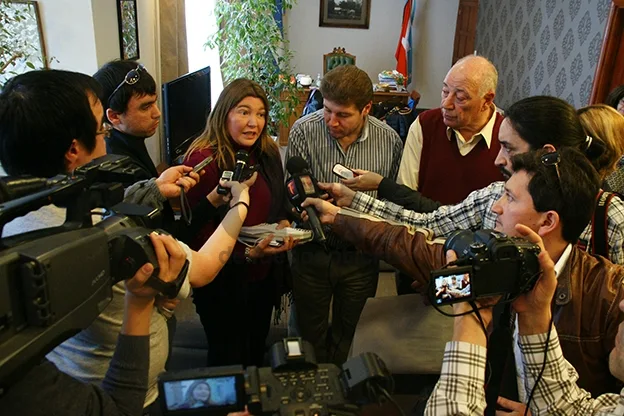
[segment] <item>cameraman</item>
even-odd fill
[[[0,95],[0,159],[7,172],[12,175],[27,174],[47,177],[60,173],[67,173],[105,154],[104,138],[108,131],[104,126],[104,113],[98,97],[99,85],[92,77],[82,74],[57,70],[30,71],[12,78],[4,87]],[[113,287],[113,301],[90,327],[58,346],[47,357],[63,371],[83,381],[101,382],[109,365],[121,327],[123,311],[123,287],[118,284]],[[220,184],[231,189],[230,209],[209,240],[196,252],[181,244],[189,262],[188,273],[177,299],[188,297],[191,287],[200,287],[210,283],[226,263],[232,251],[249,206],[249,188],[255,181],[255,175],[245,183],[229,182]],[[145,400],[146,408],[158,398],[157,375],[163,371],[168,355],[168,340],[167,319],[171,313],[164,306],[153,312],[150,328],[151,340],[148,391]],[[33,228],[33,223],[39,228],[62,225],[66,210],[50,205],[8,224],[17,223],[17,231],[21,233]],[[164,186],[176,189],[181,185],[187,188],[195,184],[197,178],[182,177],[182,173],[188,171],[189,167],[176,167],[177,171]],[[220,197],[214,204],[223,204],[228,201]]]
[[[552,316],[551,307],[557,286],[557,277],[554,263],[548,254],[539,235],[526,226],[518,225],[515,230],[543,249],[538,258],[543,273],[530,292],[522,295],[512,304],[518,318],[518,343],[527,391],[535,390],[530,406],[534,415],[561,414],[605,415],[616,414],[616,405],[621,410],[624,405],[624,389],[619,395],[609,393],[592,400],[589,393],[577,386],[578,375],[573,367],[564,359],[556,329],[550,328]],[[487,339],[481,325],[474,313],[456,317],[452,342],[447,342],[440,378],[427,404],[425,415],[448,415],[448,409],[453,409],[455,415],[483,415],[486,405],[484,390]],[[624,382],[624,333],[618,331],[618,341],[610,354],[609,367],[612,374]],[[525,406],[500,398],[497,404],[523,414]],[[492,319],[492,308],[487,308],[478,311],[487,328]],[[466,302],[453,304],[454,314],[460,314],[471,310]],[[447,254],[447,262],[458,259],[451,249]],[[620,302],[619,308],[624,311],[624,302]],[[543,365],[545,370],[539,377]]]
[[[591,217],[599,184],[598,176],[588,160],[576,150],[564,147],[555,154],[547,154],[544,150],[517,155],[512,158],[513,174],[506,184],[504,194],[491,208],[496,215],[496,229],[511,236],[518,235],[515,224],[526,224],[543,238],[545,248],[557,265],[559,285],[553,307],[554,323],[561,338],[561,344],[565,357],[579,372],[579,385],[597,396],[602,393],[619,391],[619,382],[609,372],[609,354],[614,345],[619,323],[624,320],[624,314],[616,307],[623,297],[624,267],[612,264],[603,258],[591,256],[574,245]],[[364,251],[380,257],[407,273],[414,279],[413,287],[422,293],[427,286],[431,270],[439,269],[446,263],[440,240],[433,242],[429,240],[430,230],[388,224],[382,220],[368,221],[363,214],[339,208],[323,200],[308,200],[307,204],[313,204],[319,212],[323,223],[333,223],[333,230],[355,244]],[[520,402],[528,398],[522,374],[518,374],[518,390]],[[517,362],[516,367],[521,368],[522,364]]]
[[[5,390],[4,395],[0,396],[0,408],[5,415],[48,415],[52,414],[75,415],[141,415],[147,389],[149,362],[150,336],[150,324],[156,291],[144,284],[153,272],[153,266],[147,263],[130,279],[125,282],[124,310],[121,331],[114,354],[101,387],[79,381],[61,372],[50,361],[45,360],[24,373],[17,382]],[[150,234],[161,272],[159,278],[166,282],[175,280],[184,265],[186,255],[177,242],[171,236]]]

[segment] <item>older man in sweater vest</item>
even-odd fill
[[[493,101],[495,96],[498,74],[493,64],[483,57],[470,55],[461,59],[453,66],[444,79],[441,97],[441,107],[421,113],[409,129],[397,181],[419,191],[424,195],[445,204],[453,204],[461,201],[472,191],[479,189],[503,178],[494,161],[500,149],[498,138],[499,128],[503,118],[497,111]]]

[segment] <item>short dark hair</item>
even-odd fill
[[[573,148],[565,147],[558,150],[560,160],[558,164],[559,177],[555,166],[547,165],[542,162],[542,156],[548,152],[544,149],[524,153],[513,156],[511,160],[514,172],[524,171],[531,176],[528,187],[536,211],[541,212],[552,210],[556,211],[560,217],[563,238],[570,243],[575,243],[591,219],[595,206],[595,199],[600,188],[600,182],[599,175],[586,157],[579,151]]]
[[[324,98],[340,105],[355,105],[360,112],[368,103],[372,102],[373,94],[372,83],[368,75],[362,70],[353,65],[343,65],[335,68],[328,72],[322,79],[320,89],[321,93]]]
[[[624,84],[617,87],[616,87],[610,92],[605,100],[605,103],[610,106],[616,109],[617,109],[618,104],[621,99],[624,98]]]
[[[576,148],[585,154],[596,170],[600,171],[604,169],[604,159],[603,155],[607,150],[606,145],[598,139],[588,141],[587,135],[582,125],[578,115],[574,107],[562,99],[550,96],[533,96],[518,101],[509,107],[505,112],[505,117],[523,140],[527,142],[532,150],[538,150],[548,143],[558,150],[564,147]]]
[[[144,68],[139,70],[139,80],[134,84],[130,85],[126,83],[111,96],[115,90],[124,80],[129,71],[137,69],[139,63],[132,60],[116,60],[107,63],[98,70],[93,76],[102,86],[102,93],[100,97],[103,107],[105,115],[108,108],[120,113],[124,113],[127,109],[128,103],[133,96],[142,97],[146,95],[156,95],[156,84],[154,79]]]
[[[65,172],[65,155],[74,139],[78,141],[89,151],[93,151],[96,144],[96,133],[102,120],[95,120],[90,101],[98,97],[100,90],[99,84],[91,77],[84,74],[59,70],[39,70],[25,73],[17,76],[8,81],[0,94],[0,160],[7,173],[11,175],[21,175],[26,174],[43,177],[49,177]]]

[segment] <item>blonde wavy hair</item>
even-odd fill
[[[597,104],[584,107],[577,111],[581,123],[587,135],[593,140],[600,140],[605,144],[606,150],[600,157],[601,161],[600,165],[605,166],[599,173],[602,180],[616,170],[617,164],[620,159],[624,154],[624,116],[610,106],[603,104]]]
[[[202,134],[192,142],[185,154],[186,160],[192,152],[208,148],[212,148],[219,167],[223,170],[232,168],[235,163],[235,153],[233,141],[228,131],[227,124],[229,112],[239,104],[245,97],[254,97],[260,99],[264,105],[268,117],[269,111],[269,103],[265,93],[261,86],[254,81],[242,77],[233,81],[225,87],[218,99],[207,120],[206,126]],[[279,158],[279,150],[272,138],[268,134],[268,128],[269,120],[267,119],[258,139],[252,149],[259,149],[260,153]]]

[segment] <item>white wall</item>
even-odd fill
[[[322,73],[322,55],[329,52],[336,46],[345,47],[346,51],[356,56],[357,66],[366,71],[375,83],[378,78],[378,73],[383,70],[396,68],[396,60],[394,56],[401,28],[403,8],[406,0],[371,0],[370,29],[352,29],[319,27],[318,22],[320,0],[301,0],[286,14],[287,36],[294,54],[293,67],[294,73],[308,73],[315,78],[317,73]],[[412,86],[422,94],[420,107],[439,107],[441,84],[444,77],[451,65],[455,30],[459,0],[416,0],[417,8],[413,28],[413,81]]]
[[[71,70],[92,75],[106,62],[120,57],[116,1],[107,0],[39,0],[40,11],[47,54],[56,59],[51,63],[51,68]],[[156,81],[158,92],[161,84],[160,64],[158,0],[137,0],[139,32],[140,62],[144,64]],[[157,165],[162,160],[161,153],[160,133],[158,130],[155,135],[146,141],[148,150]]]
[[[90,1],[62,0],[38,0],[43,29],[43,34],[48,56],[54,58],[50,68],[71,70],[91,74],[98,69],[96,54],[93,15]]]
[[[419,107],[426,108],[439,108],[442,83],[445,76],[452,64],[452,58],[459,0],[416,0],[417,6],[413,29],[413,79],[412,88],[420,92],[421,96]]]

